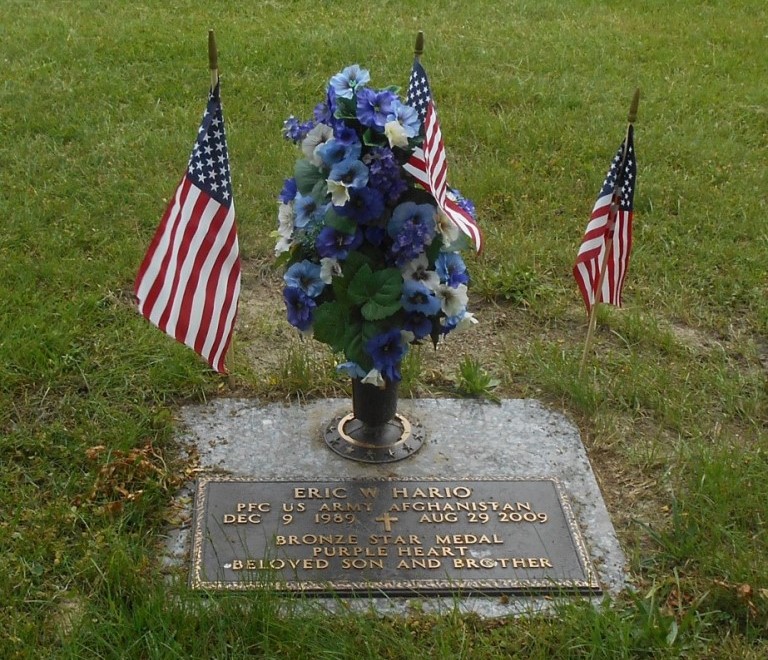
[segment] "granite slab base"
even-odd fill
[[[184,407],[180,412],[179,442],[198,456],[200,473],[266,480],[334,480],[384,477],[446,479],[486,478],[491,479],[521,479],[544,476],[557,477],[566,492],[604,593],[616,595],[626,586],[625,560],[577,428],[563,414],[550,410],[536,400],[503,400],[498,404],[472,400],[432,399],[399,400],[399,412],[423,425],[427,436],[420,451],[404,461],[377,465],[346,460],[328,449],[322,434],[331,419],[351,411],[351,401],[343,399],[323,399],[300,404],[267,404],[245,399],[216,399],[205,405]],[[406,614],[416,606],[422,611],[441,612],[458,609],[487,617],[534,612],[552,607],[552,598],[537,597],[420,597],[344,598],[344,608],[375,609],[384,614]],[[190,523],[195,483],[190,483],[175,498],[181,524],[168,530],[165,560],[170,567],[190,567]],[[334,610],[340,603],[330,600],[317,605]]]

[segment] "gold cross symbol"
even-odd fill
[[[391,532],[391,523],[400,520],[396,517],[391,517],[387,511],[383,515],[375,519],[376,522],[383,522],[385,527],[385,532]]]

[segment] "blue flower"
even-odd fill
[[[386,120],[387,122],[396,121],[403,127],[405,134],[408,138],[413,138],[418,135],[421,127],[421,121],[415,108],[404,104],[395,98],[391,107],[391,111]]]
[[[419,312],[429,316],[437,314],[441,308],[441,302],[434,292],[429,289],[422,283],[414,280],[406,280],[403,285],[401,299],[401,303],[404,310],[408,312]]]
[[[362,125],[371,127],[381,133],[387,121],[388,115],[392,114],[393,104],[397,99],[395,94],[388,90],[376,91],[366,88],[364,88],[357,93],[357,119]]]
[[[336,207],[335,210],[338,215],[350,218],[361,224],[367,224],[376,220],[382,216],[384,212],[384,200],[380,192],[367,186],[360,188],[350,188],[349,191],[350,198],[344,206]]]
[[[469,276],[465,265],[461,257],[458,253],[440,253],[435,262],[435,269],[440,279],[440,282],[454,288],[458,287],[461,284],[467,284],[469,281]]]
[[[407,314],[404,324],[404,330],[412,332],[414,335],[415,339],[421,339],[431,333],[432,329],[432,319],[420,312],[414,312]]]
[[[368,179],[368,169],[363,162],[354,158],[348,158],[332,166],[328,179],[342,184],[346,187],[353,187],[358,188],[367,185]]]
[[[297,192],[297,187],[296,182],[294,178],[288,178],[284,180],[284,184],[278,198],[283,204],[287,204],[293,200],[296,196]]]
[[[292,264],[287,270],[284,275],[284,280],[287,286],[301,289],[305,293],[311,298],[315,298],[325,289],[325,284],[320,277],[320,272],[321,268],[319,264],[315,264],[307,260],[302,260],[304,261]]]
[[[364,230],[365,240],[375,247],[379,247],[383,241],[386,235],[385,228],[374,224],[373,226],[366,226]]]
[[[401,380],[401,376],[398,367],[401,360],[407,350],[407,345],[403,344],[401,333],[397,328],[375,336],[366,342],[365,351],[372,357],[374,368],[381,372],[385,379],[394,382]]]
[[[340,163],[348,159],[355,160],[359,159],[361,151],[361,145],[359,142],[350,144],[346,144],[334,138],[317,147],[315,153],[326,167],[332,168],[335,164]]]
[[[370,75],[368,70],[362,69],[359,65],[355,64],[346,68],[332,77],[330,81],[330,86],[334,91],[336,96],[348,99],[352,99],[355,92],[361,87],[370,81]]]
[[[296,217],[295,220],[295,226],[298,228],[303,228],[309,223],[323,218],[328,206],[327,204],[320,204],[310,195],[304,195],[297,193],[294,204]]]
[[[337,230],[330,226],[326,226],[321,230],[316,239],[315,246],[320,257],[327,257],[336,259],[342,261],[347,258],[349,252],[355,249],[361,245],[363,240],[363,235],[359,228],[354,234],[348,234]]]
[[[345,374],[351,378],[356,379],[363,379],[366,375],[366,371],[356,363],[352,361],[348,361],[337,365],[336,369],[337,371]]]
[[[462,319],[464,315],[464,311],[456,315],[448,317],[444,317],[441,322],[440,330],[441,334],[446,335],[457,327],[459,323]]]
[[[283,292],[283,296],[287,310],[287,315],[289,323],[300,330],[304,331],[311,327],[313,318],[313,311],[317,304],[298,287],[286,287]]]

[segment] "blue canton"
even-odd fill
[[[633,127],[630,125],[626,161],[623,168],[619,171],[625,145],[623,141],[607,173],[598,197],[611,195],[615,189],[620,198],[620,208],[625,211],[632,211],[637,167],[633,142]]]
[[[207,105],[198,134],[198,138],[188,164],[187,175],[195,185],[222,205],[230,206],[232,198],[231,179],[224,125],[218,83],[215,88],[210,92]]]
[[[413,66],[406,97],[406,105],[415,108],[423,125],[426,115],[428,106],[431,99],[431,94],[426,73],[420,63],[416,60]]]

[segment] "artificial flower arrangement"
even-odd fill
[[[284,122],[283,137],[300,146],[303,156],[297,161],[293,177],[286,179],[279,198],[276,256],[285,267],[283,295],[290,324],[346,356],[337,369],[358,380],[381,387],[401,380],[400,363],[410,346],[429,337],[436,347],[440,337],[477,321],[467,309],[468,271],[459,253],[470,243],[438,208],[434,199],[402,167],[423,140],[423,131],[417,110],[401,101],[397,88],[372,89],[369,72],[353,64],[331,78],[324,101],[315,106],[313,119],[302,123],[292,116]],[[450,190],[453,200],[474,217],[474,205],[454,190]]]

